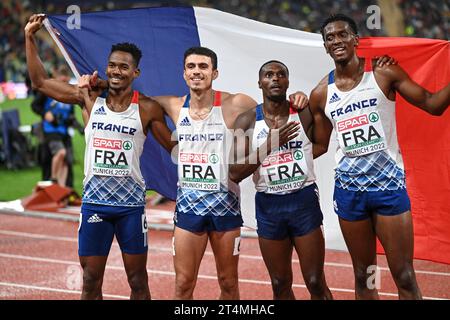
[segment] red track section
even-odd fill
[[[79,299],[80,295],[82,273],[78,263],[77,248],[77,223],[50,219],[4,215],[0,215],[0,299]],[[171,299],[174,291],[174,276],[172,258],[172,232],[149,230],[149,257],[148,266],[150,287],[153,299]],[[260,255],[257,239],[251,238],[243,238],[241,246],[241,254],[239,270],[241,299],[271,299],[272,295],[268,274]],[[354,299],[353,278],[349,253],[328,250],[326,254],[326,279],[336,299]],[[450,266],[424,261],[417,261],[415,263],[417,278],[425,298],[450,299]],[[127,299],[129,291],[118,245],[114,242],[107,264],[103,289],[104,299]],[[215,299],[219,296],[214,260],[209,246],[200,267],[199,277],[194,297],[198,299]],[[387,266],[385,256],[379,256],[379,264],[381,268],[381,279],[380,298],[385,299],[397,299],[396,290]],[[297,299],[309,299],[301,274],[298,261],[294,259],[294,289]]]

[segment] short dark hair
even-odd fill
[[[185,62],[187,57],[191,55],[201,55],[206,56],[211,58],[213,71],[217,69],[218,61],[216,53],[210,49],[205,47],[192,47],[188,49],[187,49],[184,54],[184,64]]]
[[[287,71],[287,75],[289,75],[289,70],[287,66],[282,62],[277,60],[270,60],[266,62],[260,67],[258,74],[260,78],[264,67],[269,64],[272,63],[276,63],[281,65],[285,67]]]
[[[126,42],[124,43],[119,43],[112,45],[110,53],[110,56],[113,52],[117,51],[121,51],[126,52],[131,54],[135,63],[135,66],[138,67],[142,54],[141,50],[135,45],[136,44]]]
[[[342,21],[348,23],[349,27],[351,28],[355,35],[358,35],[358,31],[357,26],[354,20],[348,16],[347,16],[343,14],[334,14],[327,18],[323,23],[320,29],[320,33],[322,34],[322,37],[325,41],[324,29],[327,25],[333,22],[340,21]]]

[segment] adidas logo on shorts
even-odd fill
[[[180,122],[180,126],[189,126],[191,125],[188,119],[188,117],[186,117]]]
[[[335,92],[330,99],[329,102],[330,104],[341,100],[337,94]]]
[[[106,110],[105,112],[104,106],[102,106],[93,113],[96,115],[106,115]]]
[[[99,218],[97,214],[95,214],[91,216],[87,221],[89,223],[96,223],[104,221],[100,218],[100,216]]]

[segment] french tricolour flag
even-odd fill
[[[167,8],[147,8],[86,13],[81,15],[80,29],[69,29],[67,22],[68,15],[49,16],[45,26],[58,45],[76,76],[98,70],[103,78],[111,45],[120,42],[132,42],[139,46],[144,53],[140,64],[141,74],[134,87],[148,95],[183,95],[189,92],[182,77],[183,67],[183,53],[188,47],[201,45],[213,49],[218,55],[219,78],[215,81],[214,88],[220,90],[246,93],[259,102],[263,99],[257,84],[259,66],[268,60],[275,59],[283,61],[290,69],[290,91],[301,90],[308,93],[334,66],[331,58],[325,54],[321,35],[269,25],[211,9],[194,7],[171,7]],[[407,185],[412,204],[415,233],[415,257],[442,262],[450,263],[450,112],[446,112],[442,117],[433,117],[411,106],[400,97],[397,101],[398,134],[407,172]],[[431,91],[439,90],[450,81],[449,62],[449,41],[407,38],[364,38],[360,40],[359,55],[369,57],[384,54],[394,56],[415,81]],[[168,153],[158,146],[153,137],[148,137],[141,161],[142,170],[148,187],[170,198],[175,199],[177,173]],[[327,248],[346,249],[332,205],[334,154],[336,142],[332,140],[329,153],[316,160],[315,168],[321,195],[321,205],[325,216],[324,225]],[[254,227],[253,187],[248,179],[243,182],[242,206],[245,224]]]

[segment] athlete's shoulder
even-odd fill
[[[165,112],[169,114],[169,115],[173,112],[171,111],[176,111],[180,109],[183,105],[186,98],[186,96],[152,96],[152,99],[159,103]]]
[[[323,78],[320,81],[311,92],[310,97],[310,105],[315,105],[317,104],[322,105],[324,101],[326,101],[327,92],[328,86],[328,75]]]
[[[235,129],[242,129],[246,130],[252,127],[254,127],[254,125],[256,121],[256,112],[257,106],[254,107],[249,109],[243,112],[237,116],[234,126]]]
[[[326,90],[328,86],[328,81],[329,75],[327,74],[328,75],[324,76],[314,88],[313,91],[320,93],[324,91],[326,92]]]
[[[250,109],[256,106],[256,102],[249,96],[245,94],[241,93],[236,93],[222,92],[222,105],[225,106],[236,107],[234,108],[244,109],[241,111],[245,111]]]
[[[160,107],[160,104],[155,100],[151,97],[139,92],[139,98],[138,103],[139,101],[139,106],[145,109],[150,108]]]

